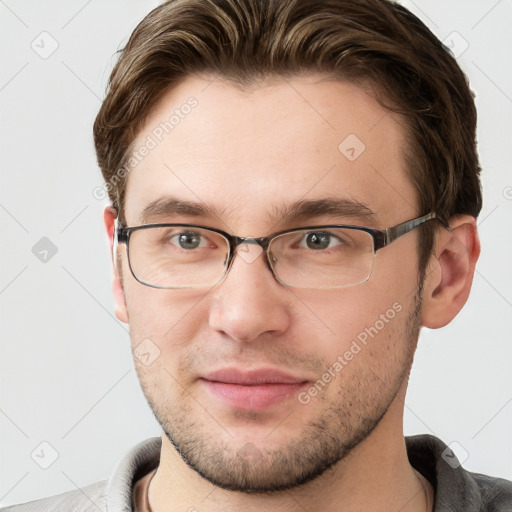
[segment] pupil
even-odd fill
[[[330,235],[326,233],[311,233],[307,235],[307,244],[309,248],[314,249],[326,249],[329,245],[330,239]]]
[[[189,233],[184,233],[180,235],[179,240],[180,246],[184,248],[191,249],[197,248],[199,244],[199,238],[196,233],[191,232]]]

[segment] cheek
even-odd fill
[[[192,340],[197,338],[206,314],[205,309],[205,296],[209,291],[201,291],[201,292],[185,290],[168,290],[154,289],[137,283],[127,290],[127,306],[130,317],[129,327],[132,346],[135,354],[137,350],[144,350],[145,345],[151,346],[156,345],[155,352],[159,350],[161,359],[168,362],[177,355],[179,349],[188,346]]]
[[[309,332],[316,328],[321,329],[322,334],[327,333],[326,337],[343,342],[351,339],[366,328],[373,324],[397,302],[404,306],[406,298],[409,302],[412,297],[407,297],[409,290],[406,286],[407,292],[403,291],[397,282],[378,282],[374,280],[357,286],[343,289],[318,292],[314,294],[303,293],[299,290],[295,291],[300,303],[294,313],[297,324],[302,324],[302,328]],[[305,305],[311,312],[305,316]]]
[[[372,303],[360,303],[347,305],[343,314],[338,315],[338,322],[335,327],[336,333],[331,340],[322,341],[323,356],[326,366],[322,377],[332,380],[332,387],[325,395],[325,399],[334,403],[356,398],[363,400],[368,406],[373,399],[378,402],[383,395],[396,387],[397,381],[401,379],[404,371],[409,365],[415,344],[411,338],[412,330],[410,329],[411,313],[414,307],[414,303],[405,304],[399,301],[393,301],[394,295],[383,300]]]
[[[347,374],[346,367],[356,368],[360,365],[369,366],[384,377],[388,374],[385,366],[395,367],[398,358],[402,358],[409,340],[407,329],[410,312],[414,306],[415,293],[411,293],[410,281],[417,278],[413,272],[404,280],[390,279],[386,281],[374,279],[355,287],[313,295],[303,294],[299,295],[300,300],[315,312],[315,319],[311,316],[307,323],[296,315],[297,331],[303,344],[314,336],[317,355],[329,366],[336,364],[335,372]],[[306,351],[311,350],[311,346],[302,345],[301,350]]]

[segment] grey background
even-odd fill
[[[144,15],[157,5],[157,1],[28,1],[0,0],[0,34],[1,168],[0,213],[1,228],[0,297],[1,309],[0,504],[9,505],[75,489],[108,477],[117,461],[133,444],[161,432],[143,397],[133,366],[127,326],[115,320],[111,290],[111,268],[101,214],[107,201],[95,198],[92,191],[103,184],[93,150],[91,126],[99,107],[115,54]],[[482,250],[469,303],[451,325],[439,331],[423,331],[413,370],[405,410],[405,434],[433,433],[452,445],[467,469],[512,479],[512,346],[509,333],[512,322],[512,236],[510,226],[512,205],[511,144],[512,95],[511,50],[512,1],[426,1],[404,2],[443,40],[451,41],[475,92],[479,114],[479,150],[483,168],[484,206],[479,222]],[[45,262],[36,257],[44,249],[49,250]]]

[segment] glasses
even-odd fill
[[[219,283],[229,270],[238,246],[242,244],[258,245],[258,253],[265,252],[267,265],[277,280],[286,287],[317,289],[336,289],[365,283],[372,273],[376,252],[422,224],[436,218],[436,213],[430,213],[382,230],[350,225],[326,225],[296,228],[271,234],[267,237],[254,238],[234,236],[219,229],[194,224],[150,224],[124,228],[116,218],[114,237],[114,262],[117,254],[118,244],[126,243],[129,268],[134,278],[142,284],[156,288],[177,289],[211,287]],[[246,253],[238,251],[239,255],[248,262],[255,260],[254,253],[249,257],[248,247]]]

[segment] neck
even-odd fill
[[[287,511],[321,510],[327,512],[364,510],[379,512],[398,510],[402,512],[423,512],[432,510],[433,490],[429,482],[409,464],[402,427],[405,390],[401,390],[378,425],[370,435],[334,466],[312,481],[290,490],[268,494],[248,494],[221,489],[206,481],[185,463],[166,436],[162,435],[160,464],[149,488],[149,502],[153,512],[177,510],[201,510],[228,512],[242,510],[249,512],[265,510],[270,511]]]

